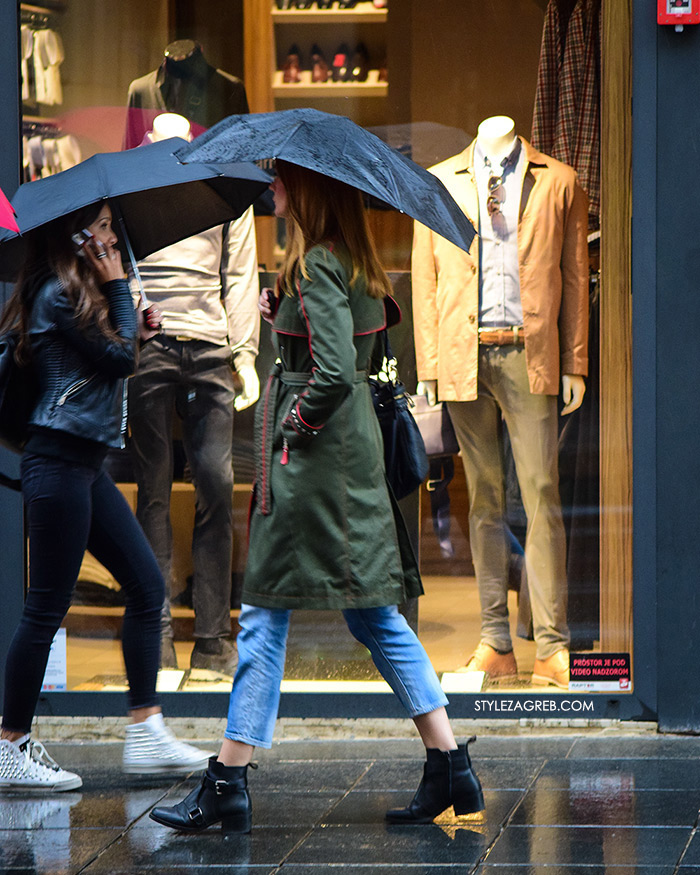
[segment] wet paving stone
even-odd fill
[[[64,873],[76,873],[97,857],[100,852],[118,838],[119,830],[89,829],[57,829],[45,830],[35,828],[30,830],[0,831],[0,872],[15,874],[19,871],[64,875]]]
[[[328,826],[314,829],[299,848],[289,857],[288,864],[342,864],[359,866],[396,864],[401,861],[409,861],[415,865],[421,864],[461,866],[463,870],[467,864],[476,864],[488,846],[488,839],[478,831],[465,826],[443,825],[434,824],[426,826],[366,825],[360,826]]]
[[[10,875],[145,875],[205,875],[211,873],[266,875],[388,875],[604,875],[700,875],[700,834],[693,833],[700,815],[700,744],[693,738],[648,736],[616,737],[482,736],[470,750],[485,791],[486,811],[461,820],[449,810],[432,825],[401,826],[385,824],[385,810],[408,804],[421,778],[424,755],[418,740],[321,741],[281,742],[256,756],[261,768],[248,772],[254,811],[252,834],[224,839],[218,826],[196,835],[177,834],[151,821],[147,814],[155,804],[175,804],[199,783],[199,776],[128,777],[121,774],[121,743],[48,745],[58,762],[83,776],[81,790],[52,796],[0,796],[0,873]]]
[[[681,865],[687,867],[694,865],[700,867],[700,834],[696,833],[693,837],[681,861]]]
[[[700,801],[697,791],[647,791],[635,792],[631,789],[620,789],[606,783],[600,786],[568,790],[547,790],[538,785],[528,793],[516,810],[511,821],[511,825],[612,826],[693,826],[697,820]]]
[[[279,866],[309,831],[303,828],[254,828],[250,835],[236,835],[224,840],[220,829],[212,828],[196,835],[187,835],[176,833],[164,827],[154,829],[136,827],[108,848],[90,867],[87,871],[91,873],[113,873],[120,870],[135,873],[158,872],[163,869],[174,868],[189,871],[198,867],[215,870],[221,867]]]
[[[553,760],[546,763],[537,777],[538,786],[545,785],[551,789],[601,788],[608,786],[612,790],[616,788],[623,792],[630,789],[643,790],[669,790],[696,789],[700,800],[700,760],[691,760],[684,758],[598,758]]]
[[[569,758],[630,758],[634,759],[647,758],[700,759],[700,737],[678,736],[646,736],[637,738],[604,737],[588,738],[584,737],[576,739],[569,754]]]
[[[574,867],[593,866],[605,866],[663,865],[676,862],[680,857],[691,833],[690,828],[670,827],[665,828],[623,827],[599,828],[595,827],[509,826],[500,836],[488,855],[488,864],[506,863],[513,864],[565,865]]]
[[[524,864],[526,865],[482,865],[476,870],[475,875],[575,875],[578,871],[585,875],[626,875],[673,875],[675,868],[672,864],[665,866],[617,866],[613,867],[597,866],[589,866],[549,865],[545,866]]]

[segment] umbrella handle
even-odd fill
[[[143,286],[142,281],[133,250],[126,228],[123,217],[116,203],[112,202],[112,208],[118,219],[122,235],[127,251],[129,257],[132,274],[137,284],[142,305],[144,309],[151,305],[147,297]]]

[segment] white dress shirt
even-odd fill
[[[494,169],[488,156],[483,153],[477,140],[474,153],[474,169],[479,201],[479,261],[480,267],[479,290],[479,326],[491,328],[522,326],[523,318],[520,287],[517,236],[519,212],[523,180],[527,164],[520,140],[517,140],[513,151]],[[494,176],[502,178],[502,183],[493,193],[500,202],[499,209],[490,216],[488,208],[488,180]]]

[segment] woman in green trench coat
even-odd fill
[[[483,809],[482,789],[472,768],[466,744],[457,746],[445,710],[447,701],[423,647],[395,606],[422,592],[419,574],[402,519],[386,482],[380,433],[366,379],[377,332],[385,326],[384,300],[391,287],[374,251],[359,191],[340,182],[279,160],[273,190],[276,214],[287,219],[287,250],[276,293],[261,296],[260,313],[271,322],[278,357],[258,406],[256,426],[256,477],[251,511],[250,538],[238,638],[239,662],[231,694],[227,727],[219,756],[212,758],[201,784],[176,806],[154,808],[151,818],[177,830],[198,831],[220,821],[225,832],[248,832],[251,827],[251,807],[246,773],[255,747],[270,747],[278,708],[291,609],[341,609],[352,634],[368,648],[377,667],[413,719],[427,750],[423,779],[409,806],[387,812],[389,822],[426,824],[451,805],[459,815]]]

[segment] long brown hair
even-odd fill
[[[370,231],[361,193],[354,187],[316,172],[278,159],[276,163],[277,172],[287,193],[287,245],[282,270],[282,284],[286,294],[293,295],[298,269],[308,279],[304,257],[311,247],[322,242],[339,242],[348,250],[353,267],[351,285],[361,274],[366,279],[368,296],[381,299],[391,292],[390,282],[380,263]]]
[[[94,223],[106,203],[101,201],[65,215],[26,234],[26,255],[13,292],[4,310],[0,322],[0,333],[17,329],[19,337],[16,353],[18,362],[26,363],[30,356],[28,332],[31,312],[36,294],[45,280],[52,275],[57,277],[65,294],[74,307],[79,327],[83,329],[92,324],[103,334],[112,340],[121,340],[109,321],[108,304],[97,283],[94,272],[87,262],[77,256],[71,235]]]

